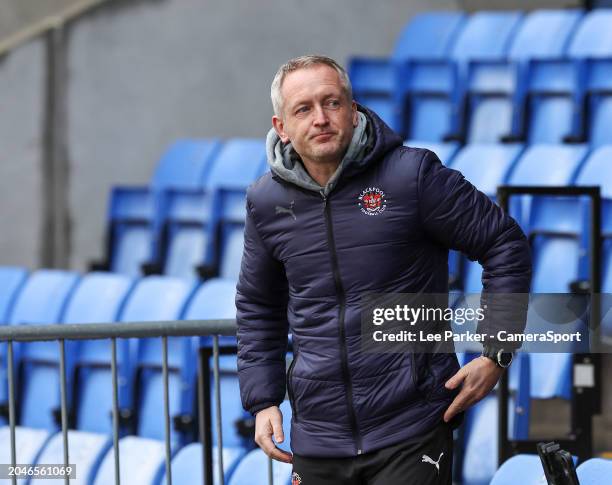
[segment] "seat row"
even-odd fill
[[[135,280],[122,275],[92,273],[82,276],[74,273],[54,270],[42,270],[29,274],[21,268],[0,268],[2,314],[6,323],[17,325],[63,322],[87,324],[96,322],[234,318],[235,282],[215,278],[200,285],[172,277],[150,276]],[[121,410],[122,462],[141,461],[139,468],[158,473],[163,462],[164,421],[159,404],[162,400],[161,349],[159,339],[119,340],[119,401]],[[112,457],[109,453],[111,422],[111,381],[110,342],[99,340],[66,343],[71,438],[80,462],[96,468],[105,455],[105,473],[112,477]],[[20,442],[20,461],[33,462],[46,445],[61,458],[61,447],[57,409],[59,402],[59,354],[55,343],[16,344],[15,351],[19,400],[17,404]],[[172,432],[173,451],[177,453],[196,439],[196,399],[195,384],[197,348],[210,342],[194,338],[170,338],[169,344],[170,386],[170,411],[176,425]],[[238,433],[234,423],[245,416],[239,398],[235,356],[221,356],[223,437],[226,471],[230,473],[240,457],[253,447],[253,442]],[[494,450],[494,436],[478,430],[495,429],[496,409],[494,400],[489,398],[470,411],[465,443],[466,469],[492,474],[495,469],[495,453],[482,453],[483,444],[488,451]],[[530,398],[546,398],[563,394],[554,385],[569,389],[571,379],[565,359],[545,364],[546,375],[538,375],[537,369],[528,383]],[[475,483],[473,473],[465,473],[466,483]],[[526,385],[523,380],[514,379],[513,389]],[[3,456],[8,457],[8,440],[3,440]],[[2,397],[6,400],[6,382],[2,382]],[[474,457],[483,463],[474,468]],[[285,424],[291,421],[286,413]]]
[[[264,139],[231,139],[224,142],[213,140],[181,140],[171,145],[158,162],[153,176],[148,186],[136,187],[114,187],[111,192],[108,210],[106,252],[105,260],[92,264],[92,269],[109,271],[134,277],[145,274],[161,274],[188,279],[214,277],[237,278],[242,248],[242,230],[245,214],[245,188],[266,170]]]
[[[406,139],[433,142],[455,140],[461,142],[495,142],[504,141],[528,143],[588,143],[595,147],[612,142],[609,126],[612,118],[611,103],[612,38],[609,31],[612,9],[598,9],[588,12],[567,10],[536,10],[527,14],[516,11],[480,11],[470,15],[460,12],[432,12],[415,15],[408,23],[398,38],[392,55],[388,59],[354,58],[349,64],[355,99],[373,109]]]
[[[55,270],[39,270],[29,274],[22,268],[2,267],[0,271],[0,280],[3,286],[0,313],[9,325],[166,321],[235,318],[235,282],[231,280],[213,279],[202,284],[165,276],[150,276],[135,280],[123,275],[95,272],[81,276],[74,272]],[[157,407],[161,396],[161,339],[145,338],[118,340],[119,399],[124,429],[145,437],[163,438],[164,431]],[[71,426],[80,430],[107,433],[111,430],[110,412],[111,406],[110,342],[106,340],[66,341],[66,370],[68,393],[67,400],[71,415]],[[58,430],[57,409],[59,405],[59,350],[56,342],[14,343],[14,355],[18,396],[17,417],[20,425],[50,430]],[[196,352],[200,345],[210,346],[209,338],[176,338],[168,340],[171,398],[170,407],[173,415],[194,416],[195,396]],[[235,357],[223,356],[223,368],[230,374],[236,372]],[[172,436],[175,441],[188,441],[194,438],[187,432],[177,432]],[[5,403],[7,397],[6,372],[4,372],[0,395]],[[226,345],[235,346],[235,338],[221,338]],[[6,361],[6,348],[3,344],[2,368]],[[242,410],[238,401],[236,414],[241,415]]]
[[[0,271],[0,318],[9,325],[91,323],[235,318],[235,280],[212,279],[202,284],[165,276],[151,276],[135,279],[123,275],[95,272],[84,275],[61,270],[40,270],[30,273],[22,268],[2,267]],[[164,418],[159,404],[163,399],[160,339],[147,338],[118,340],[118,360],[122,482],[146,485],[164,483]],[[69,416],[69,449],[71,462],[79,464],[78,483],[99,485],[112,482],[114,474],[111,429],[112,386],[110,342],[106,340],[66,341],[66,369]],[[17,462],[36,463],[60,463],[63,459],[62,435],[59,431],[59,351],[56,342],[14,343],[17,396]],[[171,438],[174,473],[202,474],[201,445],[195,443],[197,431],[196,365],[198,347],[210,345],[210,338],[175,337],[168,339],[170,413],[174,423]],[[254,446],[252,439],[239,433],[235,424],[245,416],[239,396],[235,355],[222,355],[220,361],[223,449],[226,483],[236,472],[236,478],[228,483],[240,484],[252,471],[253,463],[260,463],[261,473],[267,473],[267,462],[260,451],[247,455]],[[10,463],[9,428],[0,427],[0,458]],[[290,468],[275,465],[278,483],[290,483]],[[283,406],[287,439],[284,448],[289,449],[290,407],[286,402]],[[4,369],[0,397],[4,403],[7,398],[6,371]],[[235,347],[235,339],[221,337],[221,345]],[[6,369],[6,346],[2,345],[2,368]],[[0,419],[5,425],[7,417],[5,412]],[[213,429],[213,442],[217,442],[216,430]],[[212,412],[215,417],[216,407],[213,401]]]
[[[192,171],[181,168],[195,159],[184,155],[188,148],[206,147],[215,146],[215,141],[177,142],[161,159],[151,187],[135,189],[122,188],[113,190],[111,201],[111,215],[108,222],[109,248],[106,268],[132,276],[140,275],[144,270],[193,280],[197,275],[195,268],[200,268],[200,278],[217,275],[237,279],[243,246],[244,202],[246,186],[265,169],[262,140],[236,141],[227,142],[224,151],[216,156],[195,157],[203,172],[216,173],[210,188],[190,189],[186,186],[180,189],[178,179],[190,184],[193,179]],[[602,232],[606,235],[612,234],[610,204],[612,189],[606,182],[612,155],[610,145],[594,149],[586,145],[538,145],[474,143],[460,149],[457,143],[422,143],[418,145],[434,150],[447,165],[460,171],[481,190],[493,198],[498,185],[601,185],[604,200]],[[528,203],[512,202],[513,214],[528,234],[557,232],[566,234],[571,231],[577,241],[585,231],[585,221],[578,216],[579,206],[574,203],[566,204],[537,203],[532,210]],[[480,268],[469,263],[463,264],[456,254],[451,259],[451,273],[457,285],[467,291],[480,291]],[[604,287],[612,287],[612,272],[607,269],[612,263],[608,257],[610,242],[607,236],[604,242]],[[556,282],[560,292],[567,290],[558,286],[567,278],[557,279],[553,273],[540,273],[552,283]],[[172,166],[172,182],[161,183],[162,174]],[[586,270],[587,258],[582,257],[579,264],[581,274]],[[144,199],[132,198],[135,192],[148,195]],[[576,254],[581,248],[574,245],[570,254]],[[253,161],[259,157],[259,165],[253,170]],[[566,240],[565,245],[573,245],[572,241]],[[562,265],[552,265],[562,271]],[[228,156],[239,151],[240,155]]]
[[[28,274],[23,268],[0,268],[1,304],[0,311],[4,321],[11,325],[54,323],[87,323],[192,319],[234,318],[234,281],[214,279],[200,285],[172,277],[148,276],[137,280],[121,275],[102,273],[79,274],[55,270],[41,270]],[[120,444],[123,482],[139,484],[163,483],[164,461],[164,420],[160,405],[163,390],[160,339],[118,340],[119,403],[121,419]],[[112,394],[110,341],[102,340],[66,342],[66,368],[70,430],[69,438],[71,462],[77,463],[82,483],[100,484],[111,483],[114,471],[111,444],[111,400]],[[60,400],[59,387],[59,353],[56,343],[36,342],[15,345],[18,398],[17,456],[19,462],[38,463],[61,462],[63,449],[57,410]],[[176,474],[201,472],[201,446],[195,442],[197,425],[195,378],[198,346],[210,344],[207,340],[194,338],[169,338],[169,405],[174,424],[171,438]],[[222,422],[224,467],[228,479],[258,473],[264,478],[268,463],[260,450],[251,451],[254,445],[250,439],[239,434],[234,423],[244,417],[239,395],[235,356],[225,355],[221,357]],[[7,426],[0,428],[0,458],[10,460]],[[283,408],[286,437],[289,437],[290,407],[286,403]],[[0,386],[4,402],[7,388],[5,378]],[[291,470],[277,465],[279,475]],[[234,483],[245,483],[236,478]]]

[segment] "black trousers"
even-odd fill
[[[451,426],[442,423],[428,433],[416,439],[399,443],[370,453],[348,458],[312,458],[293,455],[293,466],[292,485],[452,485],[452,469],[453,435]]]

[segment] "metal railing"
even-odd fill
[[[31,40],[43,35],[52,30],[60,28],[70,21],[79,17],[94,8],[104,3],[107,3],[111,0],[83,0],[63,9],[60,13],[48,16],[28,26],[9,36],[0,42],[0,56],[5,54],[26,43]]]
[[[115,484],[120,485],[119,418],[117,339],[142,338],[162,338],[162,367],[166,481],[168,485],[172,485],[171,452],[171,432],[169,395],[168,337],[185,337],[212,336],[212,348],[203,347],[199,350],[197,383],[198,394],[199,437],[203,450],[203,475],[205,484],[213,485],[212,456],[212,423],[210,395],[210,356],[213,363],[214,397],[216,405],[215,421],[217,440],[219,483],[224,484],[223,461],[222,454],[223,450],[219,361],[219,355],[228,351],[219,347],[219,336],[236,336],[236,320],[188,320],[148,322],[69,324],[0,326],[0,342],[7,342],[8,415],[10,431],[11,467],[17,464],[15,431],[16,425],[16,394],[13,344],[17,342],[57,341],[59,348],[59,367],[61,430],[63,442],[63,465],[69,466],[69,449],[67,387],[65,341],[80,340],[111,339],[112,406],[112,438],[113,444]],[[271,466],[269,469],[269,483],[272,484]],[[17,484],[17,478],[13,475],[12,483]],[[66,475],[64,483],[69,484],[69,479]]]

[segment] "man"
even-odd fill
[[[530,258],[526,240],[516,223],[455,171],[445,168],[431,151],[402,147],[402,140],[371,111],[354,103],[347,73],[331,58],[309,55],[291,60],[279,69],[272,84],[273,128],[266,139],[270,171],[248,189],[244,252],[236,297],[238,328],[238,366],[243,406],[256,416],[255,442],[272,458],[293,464],[294,484],[451,484],[452,425],[465,409],[488,394],[503,372],[498,348],[460,368],[454,353],[361,353],[360,338],[361,313],[360,298],[364,292],[391,293],[446,293],[448,289],[448,248],[459,249],[484,266],[483,281],[486,292],[528,293],[530,277]],[[292,406],[291,455],[275,447],[284,440],[279,407],[287,390]],[[292,334],[294,360],[286,373],[285,364],[288,331]]]

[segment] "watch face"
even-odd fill
[[[498,354],[498,362],[500,366],[505,367],[509,366],[511,363],[513,359],[513,354],[510,352],[506,352],[500,351]]]

